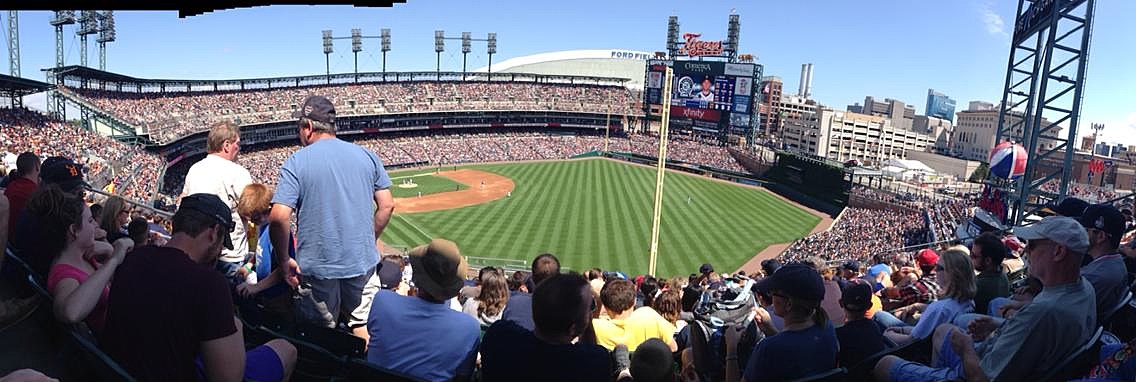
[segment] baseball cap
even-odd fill
[[[464,284],[463,280],[468,268],[465,258],[461,256],[457,245],[449,240],[436,238],[426,245],[419,246],[410,251],[409,257],[413,272],[412,280],[417,287],[438,299],[448,299],[457,295]]]
[[[293,113],[293,118],[305,118],[330,124],[334,124],[336,112],[333,105],[330,100],[322,96],[314,95],[306,98],[301,108]]]
[[[1100,230],[1105,232],[1109,235],[1114,247],[1118,247],[1126,229],[1126,219],[1120,211],[1112,205],[1106,204],[1095,204],[1087,207],[1079,219],[1080,224],[1087,229],[1091,228]]]
[[[1070,217],[1058,216],[1049,216],[1031,225],[1015,227],[1014,232],[1018,238],[1026,240],[1048,239],[1068,248],[1074,252],[1084,254],[1090,247],[1086,231],[1077,220]]]
[[[714,272],[714,269],[712,265],[708,263],[703,263],[699,268],[699,273],[704,274]]]
[[[1089,203],[1081,199],[1074,197],[1067,197],[1057,204],[1046,207],[1036,212],[1040,216],[1054,216],[1077,217],[1081,216],[1089,205]]]
[[[843,269],[853,271],[859,271],[861,266],[859,262],[855,260],[850,260],[845,262],[842,266]]]
[[[771,276],[758,281],[753,288],[762,293],[769,293],[776,289],[785,293],[790,296],[810,301],[820,301],[824,299],[825,289],[821,275],[813,268],[799,263],[782,266]]]
[[[858,279],[850,281],[842,293],[841,301],[846,309],[855,312],[868,310],[871,306],[871,298],[873,291],[871,286],[863,280]]]
[[[631,357],[630,362],[630,371],[636,381],[669,381],[673,380],[674,367],[673,369],[674,356],[669,347],[660,338],[651,338],[638,345]]]
[[[179,211],[183,209],[196,211],[213,218],[217,220],[222,226],[226,227],[226,232],[231,232],[235,227],[235,223],[232,219],[231,210],[220,198],[215,195],[206,193],[198,193],[184,197],[179,206]],[[227,249],[233,249],[234,247],[229,234],[224,236],[224,247]]]
[[[56,184],[62,189],[66,191],[72,191],[80,187],[89,188],[89,184],[83,180],[83,166],[74,162],[68,158],[55,156],[47,158],[41,166],[40,177],[44,184]]]
[[[916,263],[921,267],[932,266],[938,263],[939,259],[939,255],[933,250],[928,248],[923,250],[919,251],[915,258]]]
[[[385,260],[380,262],[377,274],[380,280],[380,285],[382,289],[393,289],[397,287],[401,280],[402,276],[400,264]]]

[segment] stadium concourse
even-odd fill
[[[20,341],[24,350],[0,370],[30,367],[59,378],[88,378],[195,379],[216,371],[216,362],[195,363],[159,346],[170,333],[154,332],[155,321],[177,320],[200,336],[236,336],[246,347],[246,378],[273,380],[633,380],[650,381],[784,380],[825,374],[834,379],[903,379],[923,370],[902,360],[930,363],[944,352],[968,326],[963,313],[972,313],[970,329],[981,331],[992,321],[1009,327],[1030,326],[1039,309],[1052,309],[1057,294],[1084,315],[1099,277],[1076,288],[1055,283],[1054,271],[1076,274],[1082,252],[1100,261],[1124,261],[1114,254],[1120,242],[1126,242],[1132,218],[1102,205],[1073,214],[1094,214],[1091,236],[1073,219],[1054,217],[1020,233],[1046,255],[1030,254],[1032,262],[1052,271],[1025,280],[1011,295],[1010,282],[1022,274],[1005,272],[1002,261],[1025,256],[1020,240],[992,232],[965,246],[946,246],[956,227],[969,219],[971,200],[904,195],[858,186],[851,194],[876,203],[845,208],[828,230],[799,240],[777,258],[762,262],[760,271],[734,272],[707,264],[680,275],[626,275],[618,269],[587,269],[581,274],[562,272],[555,254],[535,254],[526,270],[509,272],[489,266],[470,273],[455,244],[438,239],[405,255],[384,256],[354,298],[373,307],[331,318],[328,325],[292,310],[330,280],[307,277],[295,283],[297,300],[282,279],[244,276],[261,271],[224,269],[231,284],[216,295],[214,270],[192,265],[174,270],[159,260],[172,253],[204,258],[230,240],[221,229],[234,224],[222,199],[198,193],[174,207],[192,163],[186,160],[168,168],[163,158],[26,109],[0,110],[0,129],[7,153],[33,160],[7,160],[6,200],[19,201],[24,212],[8,216],[12,245],[4,261],[0,341]],[[455,102],[379,103],[379,112],[463,108],[454,94],[486,94],[481,107],[554,108],[607,110],[584,102],[587,86],[534,85],[391,84],[320,88],[337,101],[304,108],[300,141],[241,148],[236,127],[221,122],[287,120],[302,94],[286,90],[139,97],[71,89],[119,118],[144,126],[165,142],[208,129],[213,153],[248,169],[248,181],[290,191],[273,208],[270,188],[247,187],[239,193],[238,216],[270,229],[259,230],[258,247],[290,244],[289,233],[296,232],[301,241],[316,228],[301,218],[291,231],[276,207],[328,195],[318,181],[278,184],[282,166],[299,176],[319,176],[284,160],[328,137],[319,123],[332,119],[319,110],[347,107],[345,95],[359,93],[400,95],[416,101],[420,92]],[[503,129],[372,133],[347,139],[391,166],[563,159],[605,148],[605,136],[566,129]],[[1025,350],[1051,332],[991,334],[991,352],[959,347],[960,357],[975,361],[988,376],[1008,380],[1046,380],[1056,368],[1061,378],[1084,376],[1097,357],[1083,365],[1056,367],[1061,361],[1092,353],[1075,351],[1082,344],[1061,342],[1047,355]],[[736,172],[744,171],[729,149],[715,144],[673,137],[669,159]],[[1103,301],[1085,329],[1106,327],[1123,342],[1134,338],[1124,324],[1133,318],[1121,294]],[[151,288],[169,294],[200,290],[186,316],[152,320],[140,306],[170,307],[183,301],[136,300]],[[621,131],[611,138],[608,150],[652,156],[658,137]],[[171,224],[154,212],[126,207],[120,197],[148,204],[161,189],[161,198],[177,212]],[[106,199],[83,193],[79,179],[120,196]],[[156,358],[187,371],[155,370],[138,360]],[[1128,280],[1108,274],[1108,290],[1127,292]],[[1111,377],[1136,361],[1125,361],[1094,372]],[[197,316],[209,315],[211,328],[198,327]],[[1104,198],[1099,189],[1073,188]],[[997,358],[1020,350],[1019,359]],[[1130,341],[1116,354],[1131,354]],[[227,324],[234,307],[240,318]],[[124,338],[137,330],[138,342]],[[367,185],[382,185],[379,175]],[[623,104],[634,110],[630,95]]]

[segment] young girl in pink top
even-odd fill
[[[75,323],[85,320],[93,331],[97,333],[103,328],[106,302],[113,273],[133,244],[128,238],[118,240],[112,245],[94,239],[106,235],[92,216],[90,211],[81,198],[64,192],[55,186],[47,186],[38,191],[29,201],[26,209],[39,218],[46,241],[40,243],[48,253],[57,253],[48,276],[47,287],[53,298],[53,308],[56,318],[65,323]]]

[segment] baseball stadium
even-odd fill
[[[324,36],[324,55],[332,54],[332,39],[382,40],[383,69],[345,72],[324,73],[261,78],[149,78],[86,64],[86,34],[82,64],[67,64],[60,54],[44,81],[0,74],[0,136],[3,160],[0,243],[0,347],[27,350],[0,355],[0,374],[68,380],[239,379],[256,380],[668,381],[1063,380],[1127,371],[1136,333],[1136,245],[1131,192],[1121,186],[1128,167],[1073,150],[1085,58],[1051,63],[1026,45],[1049,38],[1061,19],[1080,20],[1086,48],[1094,1],[1021,2],[1001,106],[957,113],[987,112],[999,123],[981,171],[936,142],[931,129],[899,128],[904,117],[872,112],[876,102],[837,112],[810,99],[813,64],[803,65],[800,95],[781,98],[781,81],[739,46],[740,16],[731,11],[721,42],[680,31],[677,15],[668,19],[666,50],[584,49],[525,54],[493,64],[498,38],[436,35],[437,68],[388,72],[389,29],[378,36]],[[99,45],[115,41],[112,11],[54,11],[57,52],[64,27],[100,34]],[[446,39],[486,42],[489,65],[469,71],[443,71],[440,65]],[[1028,70],[1045,81],[1071,82],[1069,90],[1019,89],[1019,76]],[[938,162],[963,163],[963,174],[949,177]],[[45,95],[46,111],[23,105],[30,95]],[[1071,107],[1055,105],[1075,89]],[[1079,68],[1072,80],[1052,73]],[[1099,361],[1106,352],[1124,366]],[[826,155],[808,149],[833,147]]]

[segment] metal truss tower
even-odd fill
[[[48,22],[55,28],[55,68],[58,69],[65,65],[63,43],[64,37],[64,26],[76,23],[74,11],[68,10],[61,11],[55,11],[55,17]],[[65,119],[66,105],[65,99],[58,91],[53,89],[49,93],[46,107],[48,114],[60,119]],[[62,84],[57,83],[56,78],[52,71],[47,71],[47,83],[58,86]]]
[[[20,53],[19,40],[18,17],[18,11],[14,10],[10,10],[8,13],[8,41],[9,59],[10,75],[16,77],[20,77]]]
[[[1030,155],[1024,175],[1015,181],[996,183],[1007,191],[1008,223],[1017,224],[1031,212],[1054,200],[1066,195],[1071,177],[1071,165],[1075,149],[1095,5],[1095,0],[1018,0],[1018,4],[999,117],[996,144],[1007,141],[1020,143]],[[1043,192],[1042,185],[1055,179],[1059,180],[1059,193]],[[1053,163],[1059,161],[1063,164],[1054,172],[1055,166],[1038,166],[1044,162]]]
[[[87,61],[87,35],[98,33],[98,16],[96,11],[90,10],[80,10],[79,27],[75,34],[80,37],[80,65],[84,66],[88,66]]]

